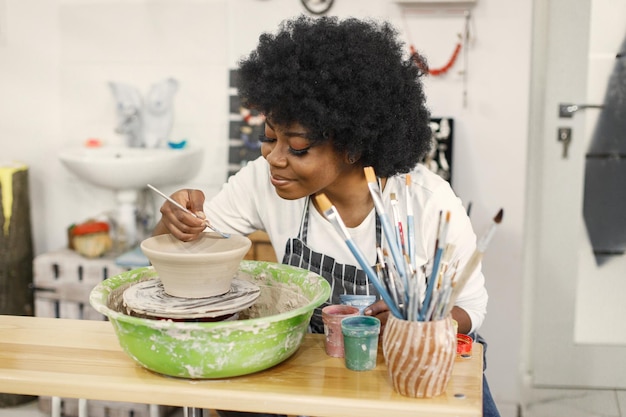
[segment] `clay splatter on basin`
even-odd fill
[[[330,287],[327,281],[318,275],[299,268],[267,262],[242,261],[237,277],[259,285],[260,295],[254,304],[239,313],[238,319],[210,322],[190,322],[166,320],[158,320],[130,315],[123,304],[123,291],[138,282],[156,277],[156,272],[150,267],[137,269],[107,279],[91,291],[90,300],[93,307],[108,317],[114,327],[120,343],[125,352],[141,365],[155,372],[177,377],[200,379],[224,378],[252,373],[268,368],[285,360],[297,350],[307,329],[313,310],[329,298]]]

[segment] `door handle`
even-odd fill
[[[564,104],[560,103],[559,106],[559,118],[572,118],[577,111],[582,110],[589,108],[601,109],[604,108],[604,105],[579,104]]]

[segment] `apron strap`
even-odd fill
[[[306,196],[305,205],[302,215],[299,231],[297,237],[301,240],[306,244],[307,243],[308,229],[308,225],[310,200],[310,196]]]

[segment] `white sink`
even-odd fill
[[[201,148],[186,148],[180,149],[108,147],[91,148],[81,147],[62,151],[59,155],[60,160],[73,173],[83,180],[97,186],[113,190],[138,190],[146,187],[148,183],[158,186],[181,184],[191,179],[198,173],[202,163],[203,153]]]
[[[203,158],[203,148],[184,148],[180,149],[154,148],[103,147],[93,148],[80,147],[68,149],[60,152],[59,157],[62,162],[68,169],[85,182],[114,191],[118,204],[118,216],[117,221],[119,228],[116,233],[121,245],[131,247],[137,243],[138,236],[137,227],[137,215],[136,204],[139,191],[145,188],[148,183],[155,186],[182,185],[197,175],[201,167]]]

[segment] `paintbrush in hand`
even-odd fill
[[[150,184],[146,186],[161,196],[174,205],[178,208],[191,215],[204,221],[205,225],[215,232],[219,234],[225,238],[229,238],[230,234],[221,231],[211,224],[209,220],[201,218],[195,213],[183,206],[179,203]]]

